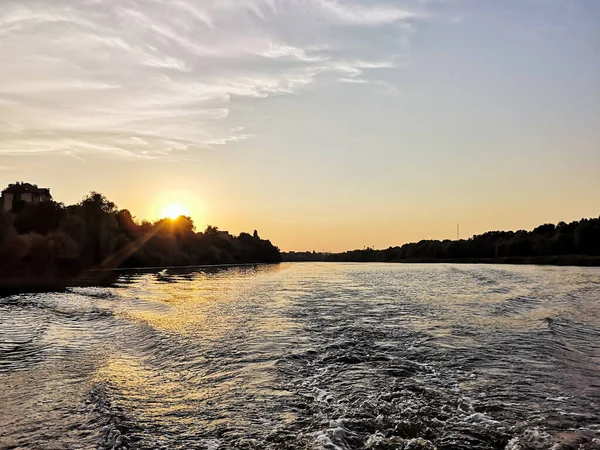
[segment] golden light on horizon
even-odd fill
[[[161,218],[167,218],[174,219],[180,216],[190,216],[191,214],[189,208],[182,204],[178,203],[171,203],[164,206],[161,211]]]
[[[166,218],[173,219],[183,215],[191,217],[198,229],[202,229],[206,226],[209,219],[209,215],[207,205],[198,193],[196,188],[188,186],[180,186],[182,187],[166,189],[157,187],[155,192],[150,193],[151,201],[147,203],[148,211],[147,216],[153,220],[157,220]],[[176,184],[175,180],[168,184]]]

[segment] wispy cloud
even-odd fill
[[[188,152],[250,138],[244,128],[243,118],[232,119],[230,112],[235,106],[234,97],[260,98],[298,92],[328,76],[340,82],[365,83],[375,81],[377,71],[396,67],[401,47],[381,44],[381,38],[400,43],[406,33],[404,25],[418,16],[412,11],[376,1],[350,3],[331,0],[69,0],[1,0],[0,9],[0,154],[52,152],[63,154],[98,154],[120,158],[159,158],[178,152]]]
[[[401,9],[395,7],[372,5],[368,6],[354,5],[343,5],[337,1],[333,0],[322,0],[318,2],[323,10],[333,18],[347,24],[366,25],[379,25],[392,23],[415,18],[416,14],[407,10]]]

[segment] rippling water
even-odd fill
[[[0,447],[43,449],[433,449],[600,449],[600,269],[577,268],[441,265],[324,264],[305,263],[201,271],[124,274],[113,288],[74,289],[67,293],[23,295],[0,298]]]

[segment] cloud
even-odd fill
[[[310,86],[316,88],[326,78],[348,83],[376,83],[378,71],[398,67],[399,42],[406,38],[405,24],[420,17],[410,10],[375,1],[345,2],[330,0],[21,0],[1,0],[0,5],[0,155],[50,152],[74,155],[101,155],[118,158],[158,158],[227,144],[250,138],[243,115],[233,115],[237,98],[260,98],[298,93]]]
[[[347,24],[366,25],[382,25],[416,18],[416,14],[407,10],[386,6],[374,6],[348,5],[342,6],[339,2],[332,0],[321,0],[319,3],[322,9],[329,14],[335,19]]]

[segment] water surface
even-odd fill
[[[302,263],[199,271],[124,274],[113,288],[78,288],[66,293],[22,295],[0,298],[0,448],[63,449],[401,449],[600,449],[600,269],[520,266],[419,265]]]

